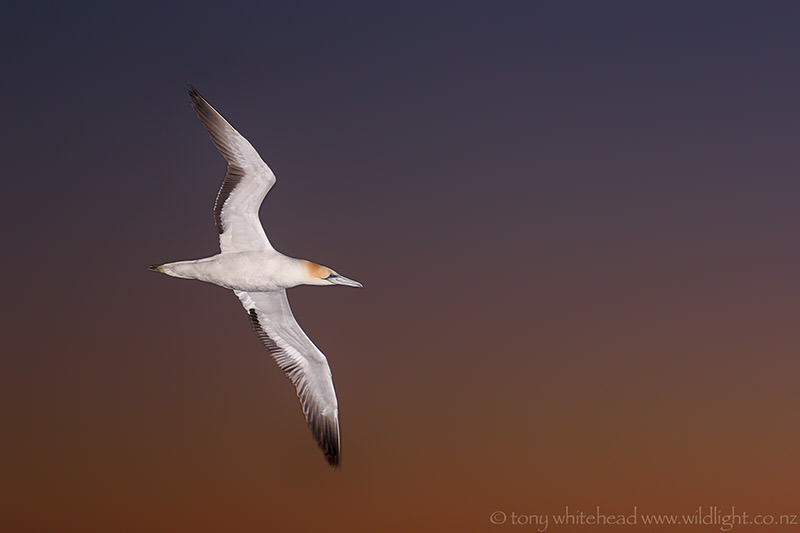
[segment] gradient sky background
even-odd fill
[[[605,513],[686,512],[713,505],[757,513],[798,513],[800,372],[800,209],[800,5],[796,2],[606,2],[364,3],[296,2],[151,4],[15,3],[2,8],[3,163],[4,295],[0,376],[0,529],[7,531],[145,532],[288,531],[502,531],[523,529],[489,524],[491,512],[557,513],[568,507]],[[219,250],[210,210],[225,167],[190,108],[184,88],[190,82],[253,143],[279,177],[261,212],[273,245],[289,255],[309,257],[363,282],[365,290],[301,288],[289,292],[295,315],[331,363],[341,407],[343,467],[330,470],[304,424],[293,389],[261,348],[236,297],[221,288],[154,275],[144,268],[150,263],[207,256]]]

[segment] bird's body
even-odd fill
[[[188,279],[194,279],[215,284],[228,289],[259,292],[264,291],[272,291],[290,288],[303,284],[309,276],[308,271],[311,267],[311,262],[292,258],[273,250],[260,251],[228,252],[197,260],[181,261],[159,265],[156,269],[171,276]]]
[[[204,281],[232,290],[244,306],[258,338],[295,386],[305,418],[331,466],[338,466],[340,458],[340,438],[337,400],[329,367],[326,358],[304,333],[293,317],[285,290],[300,285],[340,285],[361,287],[360,283],[340,275],[331,269],[310,261],[289,257],[273,249],[259,221],[258,211],[262,201],[275,182],[275,176],[248,141],[243,137],[191,87],[189,94],[193,107],[214,144],[229,164],[214,206],[214,218],[219,236],[221,253],[206,258],[153,265],[149,269],[175,277]]]

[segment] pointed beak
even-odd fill
[[[360,288],[364,286],[356,281],[340,275],[335,275],[328,278],[328,281],[333,284]]]

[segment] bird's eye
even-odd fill
[[[338,274],[332,273],[325,278],[326,279],[330,279],[338,277]]]

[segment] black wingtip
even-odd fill
[[[153,264],[155,265],[148,265],[148,270],[153,271],[160,272],[159,268],[160,268],[161,265]]]
[[[326,459],[328,463],[332,468],[332,469],[336,471],[341,470],[341,463],[340,458],[338,454],[334,455],[326,455]]]
[[[330,466],[335,469],[339,469],[341,465],[340,444],[339,440],[338,421],[325,420],[320,424],[312,423],[311,428],[317,442]]]
[[[325,452],[325,456],[327,461],[331,467],[335,470],[341,470],[341,463],[340,456],[337,450],[332,453]]]
[[[187,85],[187,92],[194,107],[201,103],[205,102],[205,100],[196,88],[191,85]]]

